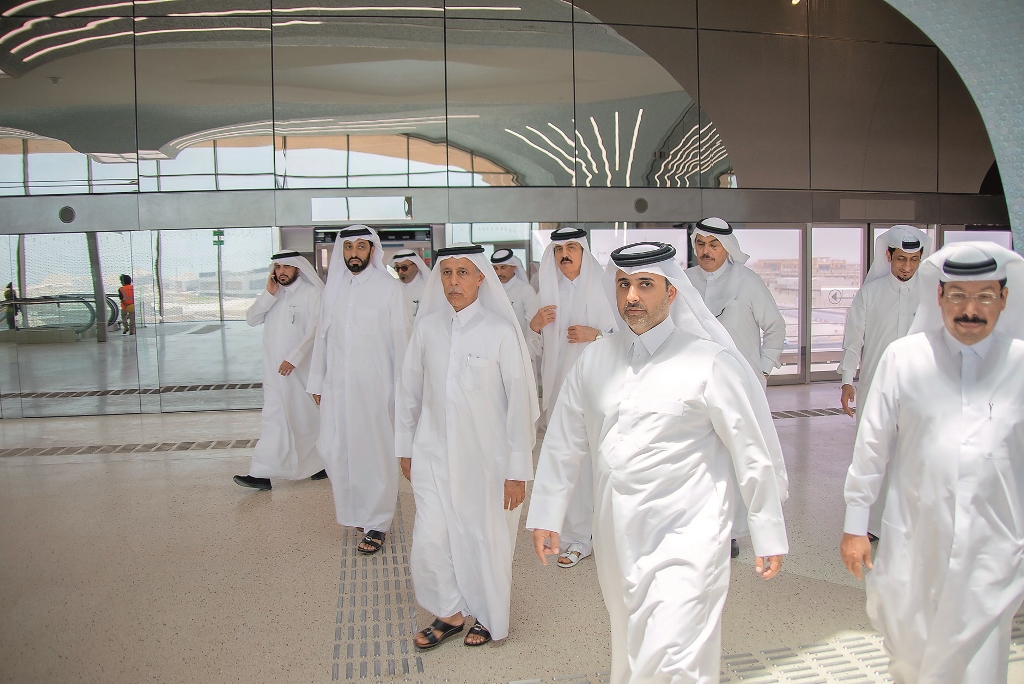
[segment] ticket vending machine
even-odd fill
[[[395,252],[406,250],[412,250],[419,254],[428,266],[432,265],[432,260],[435,244],[443,246],[444,238],[444,225],[372,226],[379,234],[384,251],[383,257],[385,264]],[[315,265],[318,273],[325,282],[331,263],[338,231],[338,227],[314,227],[314,238]]]

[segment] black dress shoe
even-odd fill
[[[739,554],[739,547],[737,539],[731,539],[731,558],[736,559]]]
[[[867,535],[869,542],[870,543],[874,543],[878,541],[880,537],[869,532]]]
[[[271,480],[267,478],[258,478],[247,475],[243,476],[235,475],[232,480],[237,484],[241,486],[267,491],[272,489]]]
[[[319,480],[327,479],[328,475],[325,469],[322,470],[310,476],[310,480],[316,481]]]

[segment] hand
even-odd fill
[[[531,320],[529,326],[535,333],[540,333],[543,327],[555,321],[556,313],[555,315],[556,305],[551,305],[540,308]]]
[[[544,567],[548,564],[546,557],[548,555],[556,555],[560,553],[559,544],[559,533],[548,530],[537,529],[533,531],[533,538],[536,553]]]
[[[600,331],[595,328],[579,325],[569,326],[567,330],[567,338],[570,343],[580,343],[596,341]]]
[[[317,406],[320,406],[321,400],[321,395],[317,394],[312,394],[311,397],[312,395],[314,401]]]
[[[782,565],[782,556],[780,555],[766,557],[755,557],[755,571],[766,580],[772,578],[780,572]],[[766,559],[768,563],[768,567],[764,567]]]
[[[294,365],[287,361],[283,361],[278,370],[279,374],[283,376],[287,376],[291,374],[295,367]]]
[[[870,542],[867,535],[860,536],[844,533],[841,542],[840,551],[843,563],[850,572],[860,581],[863,577],[863,566],[873,570]]]
[[[854,413],[850,406],[851,402],[855,402],[855,389],[852,385],[844,384],[841,388],[841,403],[844,412],[851,417],[854,417]]]
[[[268,277],[267,286],[267,290],[271,295],[275,295],[278,291],[280,286],[273,274]]]
[[[401,471],[403,475],[407,480],[411,481],[411,458],[400,458],[400,465]],[[506,484],[506,491],[507,489],[507,482]]]
[[[510,511],[515,510],[518,506],[522,504],[525,498],[525,481],[505,480],[504,485],[504,509]]]

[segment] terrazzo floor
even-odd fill
[[[1,420],[0,434],[0,682],[342,682],[577,684],[606,682],[609,664],[608,623],[591,558],[568,570],[538,564],[525,531],[520,534],[514,563],[511,635],[503,643],[472,650],[451,642],[430,653],[414,652],[410,634],[432,618],[416,607],[407,568],[413,513],[412,492],[402,480],[398,513],[383,553],[369,558],[355,554],[356,532],[336,525],[329,482],[277,482],[269,493],[234,486],[230,476],[247,472],[251,439],[258,436],[258,411]],[[837,551],[843,508],[841,490],[853,437],[853,420],[842,414],[776,420],[790,472],[791,494],[786,509],[791,548],[780,576],[767,582],[756,576],[748,543],[734,563],[723,623],[722,682],[870,683],[887,681],[884,653],[864,614],[864,589],[842,568]],[[773,411],[835,407],[839,392],[837,384],[769,388]],[[1009,682],[1024,682],[1024,620],[1017,618]]]

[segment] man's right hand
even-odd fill
[[[556,315],[555,313],[556,305],[550,305],[540,308],[531,320],[529,326],[536,333],[540,333],[543,327],[555,321]]]
[[[842,539],[840,549],[842,560],[847,569],[860,581],[863,577],[862,565],[873,570],[870,542],[867,535],[860,536],[844,533]]]
[[[854,410],[850,407],[851,403],[855,401],[856,390],[852,385],[844,384],[841,388],[841,402],[843,411],[851,417],[854,417]]]
[[[548,530],[536,529],[533,532],[533,538],[536,552],[541,562],[545,567],[548,563],[546,557],[548,555],[556,555],[560,553],[559,544],[559,533]]]
[[[321,395],[317,394],[313,394],[311,395],[314,401],[317,406],[320,406],[321,400]]]
[[[276,295],[280,286],[272,273],[268,278],[267,283],[267,291],[272,295]]]

